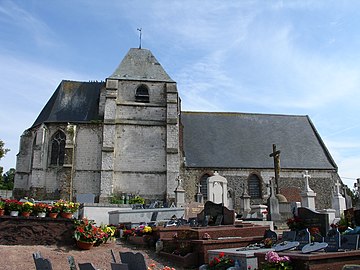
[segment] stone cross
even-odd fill
[[[273,176],[270,180],[270,185],[271,197],[275,197],[275,193],[276,187],[277,186],[276,183],[275,179]]]
[[[338,179],[337,180],[335,184],[335,194],[341,194],[340,191],[341,184],[340,183]]]
[[[310,176],[307,170],[305,170],[305,174],[304,172],[303,176],[305,179],[305,189],[306,193],[308,191],[312,191],[310,187],[309,186],[309,178],[311,178],[311,174]]]
[[[200,190],[202,186],[200,183],[197,183],[196,185],[197,189],[197,193],[200,194],[201,192],[201,190]]]
[[[183,181],[181,177],[179,176],[181,175],[177,176],[176,180],[178,183],[177,187],[180,188],[178,187],[182,187],[182,181]]]
[[[241,183],[241,187],[243,188],[243,195],[248,195],[248,189],[246,184],[245,183]]]
[[[281,151],[280,150],[276,150],[276,144],[274,144],[272,145],[273,149],[273,152],[268,156],[273,157],[274,161],[275,180],[276,191],[277,195],[279,193],[278,186],[280,171],[280,155]]]

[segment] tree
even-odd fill
[[[11,150],[3,147],[5,147],[5,143],[0,139],[0,160],[5,156],[8,151],[9,151]]]
[[[0,179],[0,189],[11,190],[12,190],[14,185],[15,170],[16,169],[12,168],[8,171],[6,173],[2,174],[2,167],[0,167],[1,172]]]

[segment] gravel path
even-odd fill
[[[72,247],[42,246],[10,246],[0,245],[0,269],[5,270],[18,270],[23,269],[30,270],[35,269],[35,265],[32,256],[34,252],[40,251],[43,257],[50,259],[54,270],[69,270],[69,265],[67,259],[70,255],[74,257],[76,263],[91,262],[97,269],[106,270],[111,269],[110,264],[112,260],[111,253],[111,249],[114,251],[117,261],[119,261],[119,251],[124,252],[129,251],[136,252],[140,252],[144,255],[147,265],[156,264],[156,269],[161,269],[165,266],[173,267],[177,270],[182,270],[185,268],[165,260],[157,255],[154,250],[144,249],[118,241],[115,243],[104,244],[89,250],[79,250],[76,246]]]

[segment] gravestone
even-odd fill
[[[307,208],[315,210],[315,201],[316,193],[310,188],[309,183],[309,178],[311,178],[311,174],[310,176],[308,172],[307,169],[303,175],[303,176],[305,179],[305,185],[304,189],[301,193],[301,203],[302,207],[307,207]]]
[[[339,180],[338,178],[335,184],[335,191],[332,200],[332,208],[336,210],[335,216],[337,217],[335,218],[340,218],[346,208],[346,203],[345,199],[340,192],[340,188],[341,184],[340,185]]]
[[[295,241],[299,242],[299,244],[297,248],[299,250],[301,250],[303,247],[311,242],[311,237],[309,232],[308,229],[304,229],[297,232],[296,236]]]
[[[95,194],[89,193],[85,194],[85,193],[83,194],[76,194],[76,201],[80,203],[94,203],[95,201]]]
[[[307,208],[303,207],[299,207],[298,210],[298,216],[302,221],[304,224],[306,228],[318,228],[322,236],[326,236],[327,233],[329,229],[329,224],[328,215],[326,214],[322,214]]]
[[[346,250],[354,250],[359,249],[359,235],[341,235],[341,249]]]
[[[346,209],[354,208],[353,207],[352,202],[352,198],[349,196],[347,192],[348,188],[346,185],[344,185],[343,189],[346,205]]]
[[[128,265],[128,269],[131,270],[146,270],[147,268],[143,254],[139,253],[125,252],[120,252],[120,254],[121,262]]]
[[[95,266],[91,263],[78,263],[79,269],[80,270],[96,270]]]
[[[190,203],[185,205],[184,217],[187,220],[194,218],[197,218],[197,216],[204,208],[204,204],[202,203],[196,202],[192,202]]]
[[[207,188],[208,200],[218,204],[219,203],[223,204],[224,205],[228,205],[227,198],[227,179],[221,176],[215,171],[213,176],[209,177],[207,180]]]
[[[283,231],[281,240],[284,242],[285,241],[290,242],[295,241],[296,235],[296,231]]]
[[[206,216],[209,216],[209,220],[208,225],[214,225],[218,215],[224,216],[223,217],[221,225],[233,225],[235,222],[235,214],[234,210],[230,210],[225,207],[221,204],[217,204],[210,201],[207,201],[204,206],[203,212],[202,210],[197,216],[199,224],[200,223],[202,223]]]
[[[216,218],[214,226],[215,225],[216,226],[220,226],[222,224],[223,216],[224,215],[218,215]]]
[[[336,229],[330,229],[325,238],[325,242],[328,243],[328,247],[325,250],[325,251],[330,252],[334,252],[339,250],[341,244],[340,240],[340,234],[338,230]]]
[[[44,259],[41,254],[40,252],[35,252],[37,253],[33,253],[33,257],[36,269],[37,270],[53,270],[52,265],[49,259]]]

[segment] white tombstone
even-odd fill
[[[177,182],[178,180],[178,184],[174,192],[175,192],[175,203],[177,207],[184,207],[185,203],[185,191],[183,187],[182,186],[182,180],[180,176],[178,176],[176,180]]]
[[[309,178],[311,178],[311,175],[309,175],[307,169],[303,175],[303,176],[305,179],[305,187],[303,192],[301,192],[301,203],[302,207],[306,207],[312,210],[315,210],[315,201],[316,193],[310,188],[309,183]]]
[[[335,191],[332,200],[332,208],[336,210],[335,215],[336,218],[340,218],[341,216],[344,212],[345,209],[346,211],[346,202],[345,198],[341,195],[340,191],[340,187],[341,185],[337,179],[336,183],[335,184]]]
[[[208,200],[209,200],[215,203],[222,203],[224,206],[228,207],[227,194],[227,179],[221,176],[215,171],[213,176],[209,177],[207,180],[207,186]]]

